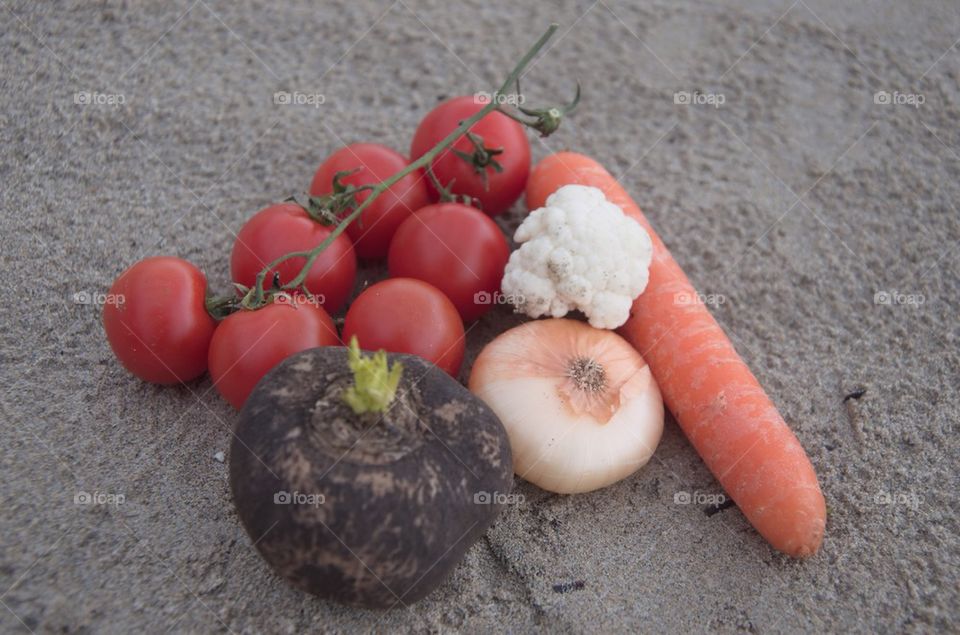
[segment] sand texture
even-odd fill
[[[400,0],[331,2],[31,2],[0,2],[0,250],[6,287],[0,306],[0,474],[0,632],[144,633],[451,632],[923,632],[953,630],[960,615],[957,422],[960,417],[960,211],[960,13],[954,3],[808,0],[764,2],[578,0],[557,2]],[[442,97],[492,89],[551,20],[561,24],[555,42],[522,82],[530,106],[566,100],[579,77],[585,90],[581,110],[551,138],[531,140],[535,159],[564,148],[596,156],[631,191],[806,448],[821,480],[830,515],[821,553],[800,563],[772,551],[734,506],[718,512],[702,503],[722,491],[672,420],[651,464],[618,485],[587,495],[558,496],[518,481],[523,501],[508,508],[437,592],[415,606],[386,613],[348,609],[299,593],[270,572],[241,528],[229,497],[227,454],[236,415],[205,379],[174,389],[143,384],[119,367],[106,344],[96,304],[77,303],[77,294],[102,294],[125,267],[146,255],[175,254],[199,264],[216,290],[227,290],[230,248],[244,220],[264,205],[305,189],[321,160],[344,143],[375,140],[405,152],[418,119]],[[465,370],[485,342],[519,319],[501,306],[470,329]],[[323,96],[323,104],[275,105],[277,91]],[[519,203],[502,223],[509,232],[524,213]],[[96,494],[109,504],[76,504],[80,492]]]

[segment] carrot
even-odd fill
[[[814,470],[804,450],[721,328],[702,303],[689,300],[698,297],[689,280],[637,206],[616,180],[598,162],[577,153],[562,152],[543,158],[530,175],[525,199],[530,210],[544,206],[546,198],[564,184],[579,184],[597,187],[614,203],[646,229],[654,245],[647,289],[633,304],[629,321],[618,331],[643,355],[660,387],[667,406],[702,459],[759,533],[777,549],[797,558],[815,554],[822,541],[826,516],[825,503]]]

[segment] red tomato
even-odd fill
[[[484,147],[494,149],[503,147],[503,152],[493,157],[504,169],[499,173],[490,166],[485,167],[488,183],[486,188],[482,174],[476,172],[473,165],[454,153],[453,148],[472,156],[475,147],[465,135],[437,157],[432,164],[434,174],[442,185],[447,186],[453,181],[452,192],[473,197],[480,201],[484,212],[492,216],[506,211],[524,191],[530,167],[530,146],[522,125],[499,112],[493,111],[473,126],[470,131],[482,138]],[[424,117],[417,129],[411,145],[411,161],[418,159],[449,134],[464,120],[477,113],[485,106],[472,96],[453,98],[442,103]],[[434,201],[439,199],[431,181],[426,179]]]
[[[345,231],[352,240],[359,257],[366,259],[378,259],[386,257],[391,238],[399,224],[414,211],[430,203],[426,180],[422,171],[416,171],[402,179],[380,195]],[[357,186],[372,184],[385,180],[408,165],[407,159],[392,149],[378,144],[359,143],[344,147],[333,154],[317,170],[310,188],[310,194],[315,196],[330,194],[336,172],[357,169],[357,172],[341,179],[342,183]],[[362,202],[369,196],[369,192],[362,192],[357,195],[357,201]]]
[[[257,310],[241,310],[230,315],[221,322],[210,344],[209,353],[209,369],[216,388],[221,395],[236,408],[240,409],[257,383],[267,372],[286,358],[298,352],[321,346],[333,346],[341,344],[332,320],[325,310],[311,304],[300,302],[270,304]]]
[[[152,257],[140,261],[122,273],[112,285],[103,312],[103,321],[108,340],[117,358],[131,373],[146,381],[162,384],[177,384],[196,378],[206,370],[208,349],[216,324],[205,308],[206,279],[202,272],[191,263],[175,257]]]
[[[415,354],[431,362],[455,378],[464,357],[465,343],[464,328],[456,309],[447,297],[436,288],[422,281],[406,278],[393,278],[374,284],[359,295],[347,311],[343,332],[344,343],[356,334],[361,348],[371,351],[383,349],[390,352]]]
[[[471,322],[487,312],[500,289],[500,284],[509,255],[509,247],[505,237],[495,222],[473,207],[456,203],[441,203],[422,208],[404,222],[398,229],[391,244],[388,260],[389,274],[394,277],[409,277],[425,281],[439,289],[453,302],[464,322]]]
[[[270,206],[255,214],[240,230],[231,254],[231,274],[234,281],[249,287],[254,286],[257,273],[274,260],[290,252],[309,250],[321,243],[334,229],[313,220],[302,207],[294,203],[282,203]],[[319,297],[321,306],[332,313],[341,308],[353,290],[357,266],[354,250],[349,238],[342,234],[317,257],[305,281],[308,291]],[[304,257],[285,260],[274,270],[280,273],[281,284],[291,281],[299,272],[305,261]],[[269,289],[272,283],[273,271],[265,280],[264,289]]]

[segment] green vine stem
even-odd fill
[[[476,207],[482,210],[482,203],[478,200],[466,194],[456,194],[451,190],[456,179],[451,179],[445,187],[436,176],[432,166],[428,165],[424,169],[427,176],[432,183],[441,203],[446,203],[453,202]]]
[[[266,265],[257,275],[254,286],[248,290],[239,304],[241,308],[256,309],[266,304],[269,299],[263,282],[279,264],[294,258],[305,258],[305,262],[297,276],[280,287],[279,291],[297,289],[302,285],[319,255],[380,195],[410,173],[430,165],[439,154],[452,145],[477,122],[491,112],[499,109],[500,95],[504,95],[519,79],[525,69],[559,28],[554,22],[521,59],[500,87],[485,106],[472,116],[462,121],[460,125],[430,150],[398,172],[377,184],[362,187],[371,193],[345,217],[320,244],[310,250],[287,253]],[[522,111],[528,115],[536,118],[532,123],[512,116],[521,123],[534,128],[546,135],[556,130],[563,112],[572,110],[571,105],[559,108],[552,108],[541,111]],[[333,195],[329,203],[338,208],[345,207],[344,202],[351,200],[356,191],[347,190]],[[578,93],[573,105],[579,97],[579,83]]]
[[[563,118],[573,112],[578,105],[581,97],[581,86],[578,80],[574,97],[569,103],[562,106],[543,109],[529,109],[518,106],[516,108],[521,114],[534,118],[531,122],[521,117],[507,108],[498,107],[497,110],[521,124],[538,130],[544,138],[548,136],[558,128]],[[521,94],[518,79],[515,93]]]

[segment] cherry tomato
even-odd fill
[[[390,352],[407,353],[417,355],[431,362],[455,378],[464,358],[465,342],[463,325],[455,307],[445,295],[434,287],[422,281],[408,278],[393,278],[372,285],[356,298],[346,314],[343,332],[344,341],[348,342],[355,334],[362,349],[373,351],[383,349]]]
[[[522,125],[502,113],[494,111],[487,115],[473,126],[470,131],[481,138],[485,148],[495,149],[502,148],[503,152],[492,157],[502,166],[502,173],[489,166],[484,168],[487,184],[471,163],[455,153],[454,149],[470,155],[474,153],[474,146],[465,134],[431,163],[434,174],[442,185],[449,186],[452,181],[452,192],[478,198],[484,212],[492,216],[506,211],[524,191],[530,167],[530,146]],[[417,129],[411,145],[411,161],[419,158],[449,134],[464,120],[477,113],[485,106],[472,96],[453,98],[442,103],[424,117]],[[437,192],[428,178],[428,185],[434,201],[438,200]]]
[[[162,384],[175,384],[189,381],[203,374],[207,366],[207,352],[216,324],[205,308],[206,278],[198,268],[184,260],[172,257],[152,257],[140,261],[123,272],[112,285],[103,312],[103,321],[108,340],[115,355],[130,372],[145,381]]]
[[[509,247],[505,237],[494,221],[473,207],[456,203],[441,203],[422,208],[404,222],[398,229],[391,244],[388,260],[389,274],[394,277],[409,277],[425,281],[439,289],[452,301],[464,322],[471,322],[487,312],[499,291],[504,269],[509,257]]]
[[[234,281],[249,287],[254,286],[257,273],[274,260],[290,252],[309,250],[321,243],[334,229],[312,219],[303,208],[293,202],[271,205],[256,214],[240,229],[231,254],[231,273]],[[355,253],[349,238],[342,234],[318,256],[305,281],[307,289],[320,300],[320,305],[330,312],[335,312],[341,308],[353,290],[357,266]],[[305,258],[294,258],[282,262],[274,271],[279,272],[281,285],[291,280],[301,271]],[[265,288],[269,288],[273,281],[273,271],[265,280]]]
[[[332,320],[323,308],[301,301],[307,299],[301,296],[291,301],[271,304],[256,310],[241,310],[230,315],[221,322],[210,344],[209,353],[209,369],[216,389],[235,408],[240,409],[257,383],[267,372],[286,358],[298,352],[321,346],[332,346],[341,344]]]
[[[426,180],[422,171],[415,171],[399,181],[384,192],[347,228],[346,232],[353,242],[358,256],[365,259],[380,259],[386,257],[391,238],[399,224],[414,211],[430,203]],[[357,169],[355,173],[341,179],[342,183],[358,186],[377,183],[386,179],[406,167],[408,163],[407,159],[392,149],[378,144],[360,143],[344,147],[333,154],[317,170],[310,188],[311,196],[330,194],[336,172]],[[356,195],[358,202],[362,202],[369,196],[369,192],[362,192]]]

